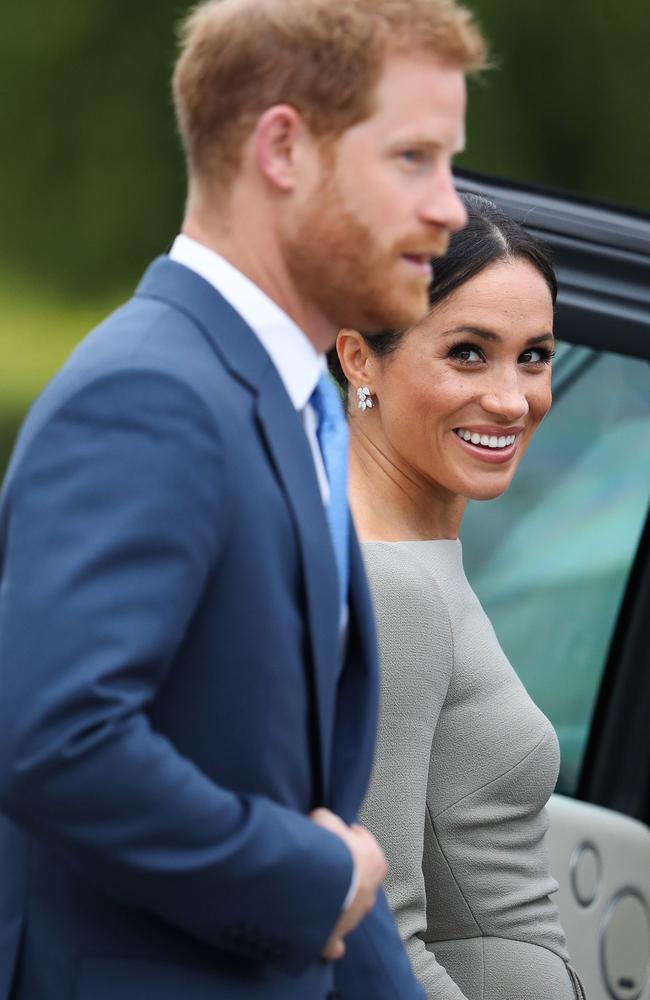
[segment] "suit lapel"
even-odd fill
[[[162,257],[155,260],[146,271],[135,295],[164,302],[189,317],[230,372],[255,392],[272,362],[256,336],[242,318],[224,298],[203,278],[188,268],[166,257]]]
[[[209,283],[186,267],[164,257],[152,262],[135,294],[161,300],[189,315],[230,372],[257,395],[256,413],[258,425],[293,518],[302,561],[305,600],[311,657],[307,669],[312,668],[318,730],[322,802],[326,801],[329,787],[338,672],[340,668],[339,617],[340,607],[339,587],[334,553],[309,445],[301,422],[268,355],[257,338],[240,316]]]
[[[376,735],[378,708],[378,677],[377,644],[374,626],[374,618],[364,566],[356,535],[353,531],[350,542],[350,613],[347,652],[344,669],[339,684],[329,806],[348,823],[355,821],[370,779]]]
[[[304,430],[274,367],[260,386],[257,409],[259,425],[273,463],[276,475],[281,484],[293,516],[302,561],[305,603],[309,629],[318,722],[323,801],[327,801],[338,675],[340,667],[339,619],[340,611],[339,587],[334,554],[312,457]]]

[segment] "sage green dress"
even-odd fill
[[[490,623],[465,577],[459,540],[363,544],[363,549],[378,625],[382,673],[381,721],[374,773],[361,820],[375,833],[388,858],[387,894],[415,971],[432,1000],[572,1000],[582,992],[568,963],[566,943],[552,896],[558,886],[550,874],[544,839],[547,823],[544,807],[553,790],[559,769],[559,746],[552,725],[530,699],[503,652]]]

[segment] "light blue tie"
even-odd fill
[[[327,507],[327,516],[338,570],[342,605],[347,601],[348,588],[350,521],[347,493],[348,445],[348,428],[339,393],[329,375],[323,373],[310,399],[318,418],[317,435],[329,483],[330,495]]]

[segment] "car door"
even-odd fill
[[[549,805],[551,866],[560,886],[557,898],[572,957],[591,1000],[650,998],[650,555],[650,218],[464,172],[458,174],[458,188],[486,195],[553,247],[560,285],[556,321],[558,347],[554,365],[554,404],[523,459],[512,487],[497,501],[469,504],[462,532],[467,573],[523,683],[557,728],[563,760],[557,790]]]

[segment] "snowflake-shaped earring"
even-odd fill
[[[374,403],[368,386],[362,386],[357,389],[358,404],[358,408],[363,411],[373,407]]]

